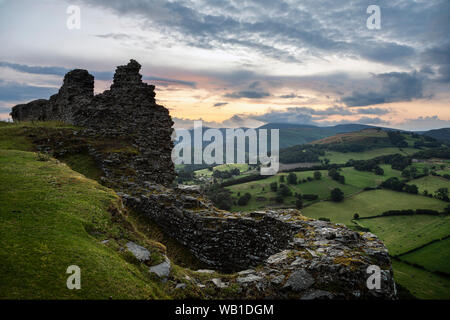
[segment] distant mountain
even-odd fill
[[[312,125],[277,123],[269,123],[258,128],[261,129],[279,129],[280,137],[280,148],[285,148],[308,143],[342,133],[349,133],[371,128],[373,129],[379,127],[361,124],[343,124],[334,126],[320,127]],[[395,130],[388,128],[380,128],[384,130]]]
[[[280,140],[279,138],[280,146],[279,144],[280,149],[298,145],[306,144],[314,141],[333,136],[337,134],[356,132],[367,129],[374,129],[379,127],[361,124],[343,124],[334,126],[322,127],[312,125],[302,124],[280,123],[269,123],[257,128],[260,129],[265,129],[269,130],[268,135],[268,143],[270,147],[270,129],[279,129]],[[390,128],[380,128],[385,131],[396,130]],[[222,132],[223,136],[225,136],[225,129],[223,128],[218,129]],[[203,147],[209,144],[211,142],[205,141],[203,143]],[[207,127],[203,127],[203,131],[207,130]],[[193,130],[189,130],[192,134]],[[245,130],[247,128],[241,128]],[[192,145],[193,147],[193,140]]]
[[[439,141],[444,142],[450,143],[450,128],[444,128],[440,129],[437,129],[424,132],[422,132],[423,135],[431,137]]]
[[[257,128],[260,129],[293,129],[312,128],[318,128],[317,126],[311,125],[301,124],[281,123],[268,123],[264,125]]]

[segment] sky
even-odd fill
[[[0,0],[0,118],[7,119],[12,106],[39,98],[47,98],[60,88],[65,73],[76,68],[86,69],[95,76],[95,92],[100,93],[109,87],[116,66],[127,64],[130,59],[135,59],[141,64],[144,81],[156,85],[156,101],[168,108],[177,128],[190,128],[195,120],[203,120],[206,127],[256,127],[266,123],[291,123],[324,126],[349,123],[357,123],[411,130],[425,130],[450,126],[450,0],[351,0],[347,1],[325,0],[280,1],[270,0],[135,0],[131,1],[111,0]],[[380,29],[369,29],[366,22],[373,12],[366,13],[370,4],[380,7]],[[73,17],[70,5],[79,8],[80,28],[68,28],[67,23]]]

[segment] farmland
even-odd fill
[[[426,208],[441,211],[446,207],[446,203],[442,201],[422,196],[387,190],[375,190],[371,191],[366,191],[344,200],[343,202],[337,203],[327,201],[314,204],[303,209],[302,212],[307,216],[315,218],[325,217],[336,223],[343,223],[351,226],[354,213],[358,213],[360,217],[367,217],[379,215],[384,212],[389,210],[418,209]],[[377,219],[362,220],[364,225],[375,224],[373,221]],[[383,220],[392,218],[391,217],[378,218]]]

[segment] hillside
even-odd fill
[[[386,132],[379,129],[374,129],[366,129],[355,132],[345,133],[340,133],[333,136],[328,137],[310,142],[310,144],[317,144],[322,145],[342,143],[377,143],[377,142],[381,143],[383,142],[388,143],[389,141],[388,135]]]
[[[438,129],[427,131],[421,134],[430,137],[443,142],[446,143],[450,143],[450,128],[441,128],[443,129]]]
[[[127,251],[123,249],[128,241],[132,241],[146,247],[151,253],[151,258],[146,264],[150,266],[160,262],[164,248],[161,244],[150,241],[136,231],[121,208],[120,200],[114,192],[72,170],[64,164],[54,159],[44,159],[40,162],[37,153],[9,150],[0,150],[0,224],[2,232],[0,234],[0,299],[18,299],[105,299],[168,298],[168,292],[163,283],[152,281],[144,266]],[[82,273],[82,290],[68,290],[65,284],[67,279],[66,268],[71,265],[78,265]]]
[[[166,299],[170,298],[237,299],[273,297],[291,299],[307,294],[305,290],[292,289],[296,273],[309,270],[318,280],[330,275],[330,282],[314,281],[307,287],[319,292],[326,290],[329,297],[355,298],[352,287],[362,288],[363,295],[394,297],[392,276],[383,280],[383,292],[365,290],[365,274],[368,264],[376,264],[390,271],[390,262],[384,247],[379,240],[364,235],[350,243],[340,258],[332,261],[321,255],[311,255],[301,250],[289,250],[293,254],[282,257],[283,251],[244,273],[224,273],[212,270],[194,270],[205,267],[187,249],[171,238],[145,216],[136,212],[145,201],[153,201],[150,207],[165,206],[165,210],[152,213],[163,216],[153,218],[164,226],[164,219],[168,219],[170,228],[180,229],[171,210],[189,210],[196,216],[190,227],[184,219],[183,228],[200,228],[203,232],[203,238],[195,236],[196,232],[178,233],[190,237],[189,246],[198,245],[201,252],[221,263],[228,264],[230,250],[250,250],[268,256],[278,248],[259,246],[263,242],[260,237],[272,237],[269,244],[284,245],[286,237],[294,237],[293,230],[305,230],[296,235],[312,243],[328,242],[324,246],[312,248],[334,254],[341,245],[339,241],[328,240],[319,232],[324,226],[335,233],[338,240],[353,237],[357,234],[349,229],[306,218],[296,210],[270,211],[270,218],[260,212],[242,215],[217,210],[203,200],[156,185],[148,188],[149,193],[136,198],[121,193],[119,198],[116,192],[72,170],[62,160],[69,159],[74,167],[83,168],[88,173],[96,172],[88,154],[78,156],[56,152],[62,161],[57,160],[46,153],[16,150],[32,150],[38,147],[34,143],[46,137],[59,137],[68,151],[69,144],[78,142],[61,138],[70,132],[79,134],[79,128],[56,123],[22,123],[2,125],[0,129],[0,225],[2,232],[0,236],[0,299]],[[222,219],[222,229],[229,222],[233,231],[241,229],[239,238],[248,237],[237,248],[234,240],[226,242],[219,238],[218,247],[211,251],[207,249],[221,234],[211,227],[212,219]],[[78,265],[81,270],[81,290],[67,290],[67,266]],[[301,256],[307,258],[306,264],[293,267],[294,260]],[[249,223],[253,224],[251,230],[261,229],[257,234],[246,232]],[[272,279],[286,277],[285,287]],[[256,263],[246,260],[239,270]],[[360,248],[372,252],[361,257]],[[249,259],[247,253],[234,259]],[[188,201],[184,208],[179,201]],[[230,232],[224,231],[225,237],[229,238]],[[280,263],[269,262],[281,258]],[[96,140],[98,146],[105,142]],[[203,218],[208,228],[202,226]],[[326,269],[316,269],[316,264]]]

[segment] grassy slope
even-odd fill
[[[37,160],[36,154],[28,152],[0,150],[0,223],[1,227],[0,242],[0,298],[24,299],[35,298],[96,298],[105,299],[111,296],[115,298],[163,298],[167,296],[158,283],[150,281],[146,269],[132,261],[128,262],[129,256],[119,253],[116,249],[101,244],[99,240],[117,238],[127,238],[139,241],[127,228],[113,218],[111,209],[117,208],[118,200],[113,191],[102,186],[69,169],[66,165],[54,160],[42,162]],[[67,290],[66,285],[66,268],[73,264],[81,267],[81,290]]]
[[[401,257],[402,260],[419,265],[425,268],[430,271],[438,271],[445,272],[450,274],[450,238],[445,240],[439,241],[426,246],[418,250],[405,255]]]
[[[341,174],[345,176],[347,184],[343,185],[327,176],[327,170],[321,170],[322,176],[322,180],[316,180],[295,185],[287,185],[293,193],[308,194],[317,194],[321,200],[329,199],[331,190],[335,188],[340,188],[347,197],[362,190],[366,187],[375,187],[381,182],[390,177],[398,177],[402,174],[397,170],[393,170],[387,165],[381,165],[385,172],[384,176],[378,176],[373,173],[358,171],[353,168],[344,168]],[[248,191],[253,197],[246,206],[233,206],[231,211],[246,211],[258,209],[265,206],[276,205],[273,201],[268,200],[276,196],[275,192],[270,191],[270,183],[279,181],[281,175],[287,177],[288,173],[280,173],[275,176],[262,180],[245,183],[228,187],[235,198],[238,192],[242,195]],[[301,172],[295,172],[298,178],[302,180],[309,177],[313,177],[314,171],[303,171]],[[291,205],[295,201],[295,197],[286,197],[283,205]],[[263,197],[267,199],[263,201],[256,198]]]
[[[419,193],[423,193],[424,189],[425,190],[432,194],[440,188],[448,188],[450,191],[450,180],[448,180],[444,178],[433,176],[428,176],[410,181],[408,184],[416,184],[419,189]]]
[[[362,217],[366,217],[378,215],[387,210],[414,209],[432,209],[442,211],[447,205],[445,202],[438,200],[421,196],[387,190],[376,190],[364,192],[347,199],[339,203],[329,201],[317,203],[303,209],[303,214],[309,217],[315,218],[324,217],[330,218],[332,222],[339,223],[350,224],[354,213],[358,213]],[[367,224],[369,220],[363,220]]]
[[[320,157],[321,161],[326,158],[328,159],[333,163],[342,164],[346,162],[351,159],[356,160],[366,160],[385,155],[394,154],[410,155],[419,151],[417,149],[409,148],[402,148],[403,152],[398,148],[392,147],[387,148],[382,148],[370,150],[362,152],[350,152],[346,153],[331,151],[327,151],[324,156]]]
[[[420,299],[450,299],[450,280],[432,273],[425,271],[395,260],[392,260],[392,264],[394,269],[394,275],[395,281],[405,287],[415,296]]]
[[[244,172],[248,171],[250,165],[246,164],[223,164],[214,167],[213,170],[223,171],[227,171],[232,169],[237,168],[239,169],[241,173]],[[203,169],[195,171],[195,175],[198,176],[212,176],[213,172],[207,169]]]
[[[439,216],[415,215],[413,216],[401,216],[383,217],[371,219],[359,220],[359,224],[370,229],[375,234],[381,238],[385,243],[389,250],[390,254],[395,255],[401,254],[420,246],[428,243],[433,240],[442,238],[450,234],[450,216]]]

